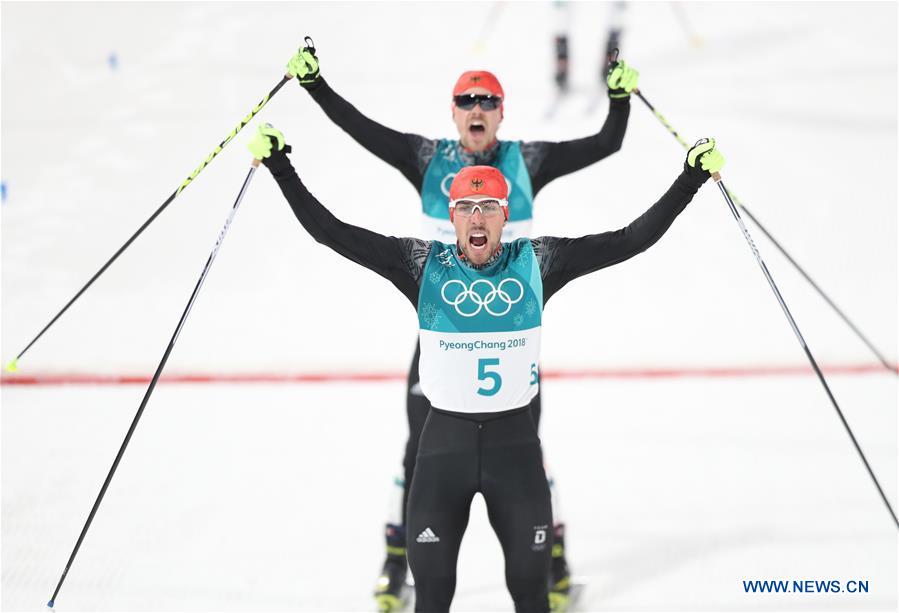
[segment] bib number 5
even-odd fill
[[[498,393],[502,385],[502,380],[499,372],[487,371],[488,367],[494,367],[498,366],[500,362],[499,358],[480,358],[478,361],[478,381],[489,381],[488,386],[478,388],[477,393],[483,396],[492,396]]]

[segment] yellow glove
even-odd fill
[[[270,156],[274,147],[277,146],[276,151],[280,151],[286,148],[286,152],[290,152],[290,146],[285,144],[285,140],[283,134],[269,123],[260,125],[257,132],[247,145],[254,159],[262,160]]]

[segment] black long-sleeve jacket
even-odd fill
[[[371,120],[333,90],[323,78],[308,88],[309,93],[330,119],[367,150],[397,169],[421,192],[425,170],[435,154],[439,140],[429,138],[416,134],[399,132]],[[552,180],[590,165],[618,151],[621,147],[626,131],[630,108],[629,98],[611,99],[609,113],[601,129],[595,134],[579,139],[559,142],[527,141],[520,144],[522,153],[530,178],[534,196]],[[479,155],[466,151],[458,144],[457,153],[469,164],[491,164],[496,147]]]
[[[263,162],[269,168],[298,220],[314,239],[347,258],[377,273],[390,281],[417,307],[422,271],[431,247],[431,241],[414,238],[401,238],[386,236],[341,221],[328,211],[304,186],[284,151],[276,151]],[[658,241],[690,201],[709,175],[703,171],[685,168],[662,197],[638,218],[619,230],[588,235],[577,238],[543,237],[531,239],[541,272],[544,302],[571,280],[606,267],[622,262],[642,252]]]

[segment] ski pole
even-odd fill
[[[760,254],[739,213],[719,173],[715,172],[712,176],[719,188],[744,237],[749,245],[768,283],[775,295],[796,336],[852,442],[890,514],[898,530],[899,528],[899,521],[856,439],[807,344]]]
[[[502,0],[493,2],[479,31],[472,46],[472,51],[477,54],[483,53],[486,47],[488,38],[490,34],[495,27],[498,20],[506,3]]]
[[[203,283],[222,243],[238,208],[260,161],[254,160],[225,223],[209,256],[198,281],[195,286],[173,334],[151,380],[140,405],[95,501],[63,571],[55,590],[47,606],[53,608],[55,600],[70,569],[116,470],[163,370]]]
[[[177,188],[138,229],[61,309],[7,366],[7,371],[14,372],[19,368],[17,362],[29,349],[73,304],[106,270],[158,216],[200,173],[265,105],[281,88],[292,77],[286,74],[281,80],[237,125],[227,136],[207,157]],[[311,39],[307,37],[306,42],[311,46]]]
[[[899,367],[891,364],[871,342],[803,269],[755,217],[746,207],[742,205],[732,192],[729,192],[730,196],[748,217],[777,248],[781,253],[819,294],[825,301],[874,354],[887,370],[899,376]]]
[[[789,254],[764,226],[735,195],[732,191],[728,190],[728,195],[739,209],[743,211],[749,218],[808,282],[821,297],[849,327],[872,352],[886,369],[899,376],[899,366],[890,363],[874,345],[806,272]],[[683,147],[688,151],[691,147],[645,97],[640,90],[633,90],[637,95]]]
[[[693,46],[698,47],[702,45],[702,39],[691,26],[688,19],[684,8],[680,2],[673,1],[669,3],[676,17],[684,32]]]

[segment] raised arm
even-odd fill
[[[286,154],[291,149],[284,145],[283,135],[269,126],[263,126],[250,144],[250,149],[256,159],[261,159],[273,175],[296,217],[311,236],[318,242],[329,247],[344,257],[373,271],[389,280],[416,306],[418,295],[418,281],[430,246],[429,242],[418,239],[389,237],[339,220],[318,201],[303,185]]]
[[[661,198],[639,217],[624,228],[614,231],[574,238],[541,237],[532,241],[540,262],[544,286],[544,302],[571,280],[598,270],[624,261],[644,251],[657,242],[687,205],[712,172],[717,172],[723,165],[723,157],[715,148],[713,140],[698,143],[690,151],[682,172]]]
[[[551,181],[561,176],[574,172],[592,164],[620,150],[626,132],[630,109],[630,92],[636,88],[639,72],[621,61],[613,64],[607,78],[609,97],[609,112],[602,127],[597,133],[583,138],[560,142],[551,142],[541,141],[525,143],[522,147],[531,177],[533,191],[535,195]]]
[[[318,60],[314,48],[306,47],[299,50],[288,64],[288,73],[297,77],[298,83],[305,88],[330,119],[367,150],[397,169],[420,191],[426,166],[434,149],[436,141],[414,134],[402,133],[371,120],[333,90],[320,74]]]

